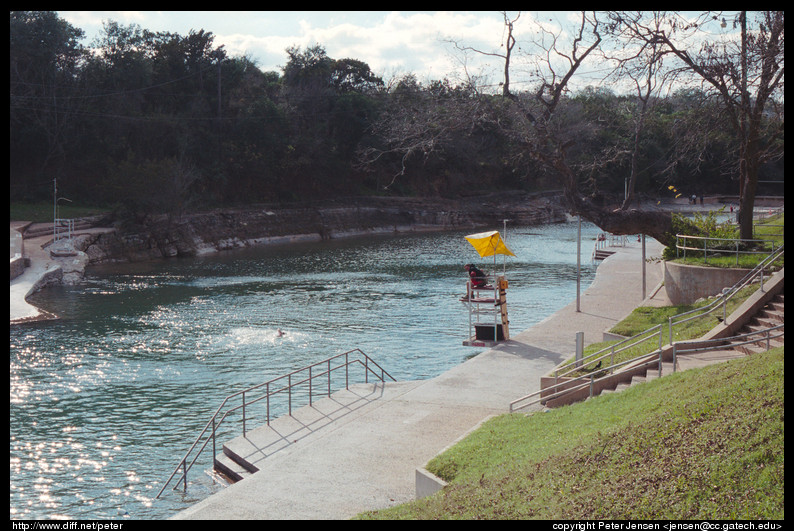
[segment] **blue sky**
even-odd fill
[[[86,45],[100,33],[103,21],[112,20],[124,25],[135,24],[152,31],[167,31],[187,35],[191,29],[202,29],[214,33],[216,46],[222,44],[231,55],[248,55],[264,70],[279,70],[286,62],[285,48],[294,45],[304,47],[322,44],[330,57],[359,59],[369,64],[372,70],[387,79],[410,73],[416,74],[420,80],[463,77],[462,66],[464,62],[470,73],[494,72],[498,82],[498,60],[481,56],[462,57],[447,40],[451,39],[489,51],[498,51],[503,38],[504,22],[500,12],[382,11],[135,11],[59,11],[59,16],[86,32]],[[538,14],[524,13],[520,19],[520,24],[530,24]],[[565,19],[569,14],[564,12],[555,16]]]

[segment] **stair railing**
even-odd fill
[[[673,363],[677,363],[677,356],[682,353],[695,353],[706,352],[716,350],[734,349],[746,345],[758,345],[763,342],[766,351],[770,350],[772,340],[784,337],[784,324],[780,324],[775,326],[738,335],[727,338],[720,338],[708,340],[695,340],[678,342],[672,343],[673,351]],[[760,338],[752,339],[747,339],[754,336],[761,336]],[[692,348],[685,348],[691,344]]]
[[[511,413],[538,403],[542,403],[589,388],[588,398],[595,396],[595,383],[613,376],[615,370],[631,365],[633,369],[658,367],[660,376],[662,369],[662,358],[663,352],[660,348],[650,353],[646,353],[633,358],[616,363],[587,375],[583,375],[563,382],[559,382],[510,402],[509,409]]]
[[[684,323],[713,312],[718,309],[722,308],[722,318],[723,322],[727,323],[727,303],[731,299],[742,289],[747,286],[757,278],[760,278],[760,285],[759,289],[763,291],[764,274],[766,269],[777,260],[784,255],[784,246],[782,245],[772,253],[771,253],[726,292],[724,292],[717,298],[708,305],[672,316],[668,318],[669,339],[669,343],[673,343],[673,331],[674,325]]]
[[[593,366],[597,362],[602,362],[609,356],[610,367],[620,366],[614,364],[615,355],[652,339],[656,335],[658,335],[658,348],[661,349],[663,345],[663,325],[655,325],[655,326],[628,338],[622,340],[578,360],[571,361],[567,364],[555,368],[554,375],[556,384],[559,378],[565,378],[589,366]]]
[[[513,412],[540,403],[544,403],[589,388],[588,399],[599,394],[595,391],[596,383],[613,376],[616,369],[624,368],[630,366],[633,372],[637,370],[658,368],[658,375],[662,377],[664,349],[658,349],[652,352],[640,355],[631,359],[622,361],[589,374],[562,382],[557,382],[550,386],[514,400],[509,405],[509,412]],[[771,347],[771,340],[783,337],[783,324],[765,329],[730,337],[707,340],[693,340],[672,343],[672,366],[673,372],[677,371],[677,356],[682,353],[695,353],[716,350],[734,349],[743,345],[765,343],[768,351]],[[760,334],[761,338],[747,339]]]
[[[315,379],[321,378],[325,379],[327,397],[331,396],[331,372],[344,370],[345,389],[350,389],[349,367],[356,364],[363,366],[365,383],[369,383],[370,374],[382,382],[388,378],[392,381],[397,381],[360,349],[355,349],[299,369],[287,374],[227,396],[210,419],[163,486],[155,498],[159,498],[177,474],[182,469],[174,488],[178,488],[181,482],[187,490],[187,474],[210,442],[212,442],[213,466],[216,454],[216,436],[220,427],[230,414],[242,410],[242,427],[243,437],[247,432],[247,423],[246,408],[264,400],[266,405],[265,417],[266,425],[270,425],[271,415],[270,398],[280,393],[287,393],[288,414],[292,416],[293,391],[296,387],[308,384],[309,405],[313,404],[313,383]],[[239,404],[224,409],[227,405],[238,400]],[[251,394],[258,395],[251,399]],[[338,365],[332,366],[335,361]]]
[[[519,398],[510,403],[510,412],[584,388],[588,385],[592,389],[595,382],[594,375],[603,373],[612,374],[616,369],[658,353],[661,372],[661,352],[663,344],[662,325],[657,325],[642,332],[582,358],[557,367],[554,372],[555,380],[554,384],[536,392]],[[727,323],[727,302],[739,291],[760,277],[759,289],[763,291],[764,272],[772,264],[784,255],[784,246],[782,245],[762,261],[732,287],[706,306],[678,314],[668,319],[669,339],[668,344],[673,344],[673,327],[708,314],[716,309],[723,308],[723,321]],[[627,361],[614,364],[614,355],[651,339],[657,332],[659,336],[659,348],[650,354],[644,354]],[[610,365],[591,374],[560,382],[558,378],[563,378],[605,359],[610,356]],[[517,407],[516,405],[544,393],[563,387],[565,388]],[[575,385],[575,381],[586,381],[584,385]],[[688,315],[685,319],[679,319]]]

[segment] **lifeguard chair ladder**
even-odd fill
[[[463,346],[484,347],[491,347],[501,342],[509,339],[509,324],[506,297],[508,282],[504,276],[498,276],[493,285],[477,288],[472,286],[470,281],[467,281],[467,288],[466,297],[462,299],[466,304],[469,314],[469,338],[463,341]],[[493,316],[493,321],[488,320],[487,322],[479,320],[481,315]],[[481,292],[492,291],[493,296],[482,296]]]

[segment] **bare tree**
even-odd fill
[[[665,76],[662,75],[664,54],[659,50],[660,46],[655,43],[648,43],[638,48],[630,48],[627,54],[623,48],[623,55],[610,58],[617,62],[617,67],[606,79],[618,82],[628,79],[633,86],[637,97],[637,106],[633,113],[634,117],[633,145],[631,150],[630,171],[627,178],[625,194],[621,209],[626,210],[634,200],[637,179],[641,140],[647,116],[653,106],[653,102],[665,84]]]
[[[667,245],[674,243],[673,219],[669,212],[629,208],[630,198],[621,204],[605,205],[580,192],[579,187],[583,169],[573,165],[571,153],[574,148],[580,149],[584,131],[588,126],[564,104],[573,82],[589,61],[604,60],[600,53],[605,36],[613,36],[620,25],[612,22],[608,27],[598,20],[605,15],[582,12],[574,28],[553,27],[540,23],[535,38],[528,46],[522,40],[522,50],[528,59],[534,59],[533,77],[534,85],[530,91],[515,93],[510,89],[509,71],[513,57],[508,53],[495,54],[504,60],[506,71],[505,81],[502,87],[502,105],[479,107],[477,98],[466,98],[456,112],[435,112],[425,109],[421,112],[403,110],[390,116],[385,129],[391,134],[388,148],[380,148],[370,153],[402,153],[407,157],[420,151],[426,153],[431,150],[444,132],[463,129],[477,122],[489,121],[521,147],[524,153],[558,177],[565,198],[572,212],[581,215],[606,231],[616,234],[644,233]],[[634,82],[638,95],[639,106],[634,132],[632,191],[637,173],[636,160],[639,141],[648,107],[657,86],[662,48],[660,42],[644,42],[634,58],[645,61],[635,61]],[[513,20],[504,15],[509,53],[515,42]],[[592,165],[606,165],[616,154],[613,147]],[[483,53],[473,48],[457,45],[458,49]],[[498,115],[488,114],[494,107],[498,107]]]
[[[755,26],[748,32],[748,14],[743,10],[733,17],[733,29],[739,28],[739,42],[725,35],[714,36],[718,24],[724,29],[729,26],[724,14],[707,12],[690,21],[677,13],[656,13],[651,19],[664,22],[650,25],[643,13],[612,13],[612,22],[635,42],[659,47],[661,51],[679,60],[678,73],[698,76],[705,88],[710,88],[721,102],[737,137],[739,148],[735,168],[739,182],[739,219],[741,238],[752,239],[752,216],[761,163],[782,154],[783,120],[774,121],[773,130],[764,130],[770,122],[766,118],[770,106],[777,105],[776,96],[782,96],[784,80],[784,11],[753,12]]]
[[[514,18],[510,18],[506,11],[502,11],[502,15],[504,20],[504,41],[501,45],[505,52],[485,51],[474,47],[461,44],[456,41],[450,41],[454,47],[461,51],[472,51],[480,55],[497,57],[502,59],[504,64],[503,69],[503,81],[499,83],[502,87],[502,95],[505,97],[512,97],[510,90],[510,70],[512,53],[516,43],[514,32],[514,25],[521,16],[520,11]]]
[[[571,38],[566,40],[563,30],[554,31],[540,25],[540,34],[531,53],[537,58],[535,73],[538,83],[530,98],[515,98],[517,108],[524,118],[522,135],[528,153],[545,166],[555,171],[560,178],[565,197],[572,211],[591,221],[604,230],[616,234],[647,234],[666,244],[672,242],[672,218],[670,213],[604,206],[585,197],[579,190],[579,175],[570,163],[568,152],[578,142],[577,127],[570,125],[578,120],[574,117],[566,117],[559,109],[564,96],[570,89],[571,81],[589,58],[594,57],[602,43],[602,27],[596,13],[582,13],[577,26],[571,33]]]

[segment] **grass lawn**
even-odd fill
[[[10,204],[10,221],[27,221],[38,223],[53,222],[53,206],[52,202],[47,202],[25,203],[15,202]],[[58,206],[58,214],[60,218],[67,219],[71,219],[100,214],[111,210],[110,208],[102,207],[74,205],[61,202]]]
[[[465,439],[431,461],[427,469],[450,484],[435,495],[402,506],[359,514],[358,519],[784,519],[784,347],[768,352],[667,376],[624,390],[546,412],[506,414],[489,420]],[[640,307],[611,331],[631,337],[674,316],[700,305],[657,308]],[[675,327],[674,341],[700,337],[718,323],[715,314]],[[658,348],[658,335],[614,358],[616,363]],[[729,314],[758,289],[756,284],[741,290],[729,303]],[[585,354],[601,350],[608,342],[588,346]],[[664,326],[665,344],[670,340]]]

